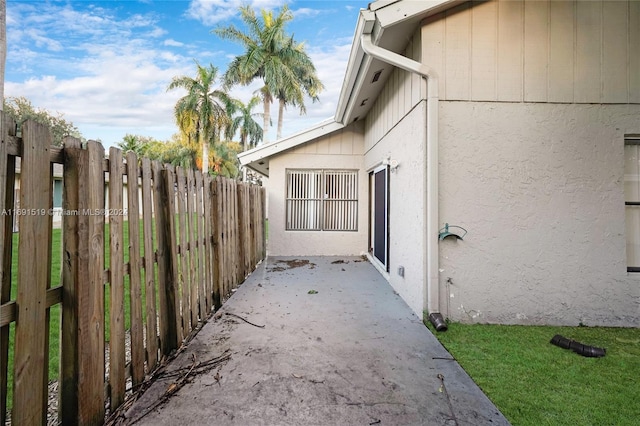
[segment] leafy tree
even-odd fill
[[[125,153],[131,151],[135,152],[138,157],[148,156],[148,152],[153,143],[158,142],[151,137],[142,136],[138,135],[127,134],[122,138],[124,139],[115,145]]]
[[[21,126],[26,120],[31,119],[47,126],[51,129],[53,138],[53,144],[56,146],[62,146],[64,137],[69,136],[73,136],[80,139],[84,139],[78,129],[70,122],[66,121],[61,113],[57,113],[57,115],[53,115],[45,109],[35,108],[27,98],[23,97],[9,97],[4,102],[4,111],[12,117],[18,124],[18,131],[20,131]]]
[[[219,69],[211,64],[207,67],[202,66],[196,61],[196,77],[182,76],[174,77],[167,90],[173,90],[179,88],[187,90],[187,94],[178,100],[174,109],[174,114],[179,128],[186,135],[189,140],[199,144],[202,149],[202,171],[208,173],[209,146],[214,145],[218,142],[223,131],[230,123],[229,112],[233,110],[231,97],[223,90],[214,89]]]
[[[147,155],[162,162],[185,168],[195,168],[197,163],[197,159],[200,154],[199,146],[183,134],[175,134],[170,141],[150,145],[147,152]]]
[[[231,178],[237,178],[239,171],[239,163],[236,155],[242,150],[242,146],[236,142],[225,142],[216,145],[211,159],[212,161],[212,167],[215,174],[225,176]]]
[[[245,52],[230,63],[224,79],[227,87],[236,84],[247,85],[258,78],[263,80],[264,86],[261,91],[264,108],[263,140],[268,143],[268,133],[270,122],[270,106],[274,98],[282,99],[282,110],[287,102],[300,106],[304,105],[302,94],[305,92],[317,97],[317,93],[322,87],[316,85],[314,90],[303,79],[312,75],[319,82],[312,64],[302,45],[295,42],[292,37],[286,35],[285,31],[286,23],[293,19],[293,15],[285,4],[276,17],[271,11],[261,10],[261,20],[256,15],[255,11],[249,6],[240,7],[241,18],[247,27],[246,33],[232,25],[216,28],[213,32],[222,38],[238,42],[244,46]]]
[[[235,105],[236,114],[232,119],[231,125],[227,127],[226,137],[230,140],[239,131],[240,142],[243,152],[251,147],[255,147],[260,140],[262,140],[263,134],[263,130],[258,122],[253,118],[259,114],[252,113],[253,109],[257,106],[261,99],[257,96],[253,96],[246,105],[237,99]]]
[[[185,168],[201,168],[203,159],[202,155],[201,146],[190,139],[183,133],[173,134],[171,141],[164,141],[150,140],[146,143],[144,155],[152,159],[162,162]],[[213,146],[209,153],[209,162],[211,166],[211,173],[217,175],[222,175],[233,178],[237,177],[238,173],[238,166],[237,153],[241,151],[240,144],[233,142],[219,142]]]

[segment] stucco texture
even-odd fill
[[[368,234],[367,221],[368,197],[367,176],[363,168],[363,155],[364,147],[362,123],[355,123],[347,128],[310,142],[294,149],[273,157],[270,161],[270,168],[268,201],[269,231],[267,247],[269,256],[311,256],[322,255],[337,256],[360,255],[366,252]],[[358,230],[346,232],[326,231],[287,231],[285,222],[286,218],[286,169],[341,169],[358,170]]]
[[[626,273],[625,212],[623,192],[624,153],[624,134],[640,133],[640,105],[584,105],[527,103],[440,102],[440,221],[462,226],[469,231],[464,241],[446,240],[440,243],[440,261],[441,307],[455,321],[536,324],[638,326],[640,305],[640,274]]]
[[[389,174],[389,273],[387,277],[392,286],[418,316],[422,317],[426,297],[424,287],[426,272],[425,254],[426,250],[424,225],[425,221],[425,174],[426,102],[419,103],[364,154],[366,167],[369,171],[379,164],[385,158],[390,157],[398,162],[398,168]],[[404,278],[397,273],[399,265],[404,267]]]

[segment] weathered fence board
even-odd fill
[[[181,320],[180,327],[181,335],[182,339],[186,338],[188,334],[190,319],[188,312],[190,311],[189,300],[189,290],[185,283],[189,281],[190,270],[189,253],[187,247],[188,243],[187,230],[186,205],[186,179],[183,168],[177,168],[175,173],[177,184],[177,209],[179,228],[180,247],[177,253],[180,266],[180,277],[179,275],[180,291]]]
[[[213,245],[214,237],[212,211],[211,207],[213,200],[211,189],[211,179],[208,175],[204,176],[203,187],[203,196],[205,201],[203,202],[204,212],[204,231],[205,255],[206,268],[205,279],[205,286],[207,309],[207,313],[210,313],[214,308],[214,299],[213,297],[215,280],[214,273],[214,256]]]
[[[201,172],[196,172],[194,177],[195,181],[195,202],[194,217],[196,221],[195,232],[195,237],[198,254],[197,258],[198,262],[197,289],[198,305],[197,309],[201,320],[206,319],[209,313],[207,309],[207,305],[205,293],[205,249],[206,234],[204,228],[203,195],[203,178]]]
[[[151,163],[148,158],[142,158],[141,162],[142,166],[142,210],[143,220],[145,288],[146,345],[146,352],[147,370],[151,371],[156,367],[158,360],[158,341],[157,320],[156,299],[155,262],[153,239],[153,233],[152,184]]]
[[[125,338],[124,277],[125,273],[124,264],[124,258],[123,215],[110,215],[109,219],[110,241],[110,317],[110,334],[109,347],[110,353],[109,374],[111,402],[112,406],[118,406],[124,401],[125,393]],[[122,151],[112,146],[109,152],[110,163],[109,172],[109,209],[116,211],[123,211],[123,160]]]
[[[87,164],[80,169],[80,210],[89,210],[92,214],[79,216],[86,224],[86,236],[82,224],[79,228],[80,240],[78,261],[79,265],[78,283],[81,289],[78,300],[80,337],[78,342],[81,355],[79,359],[79,424],[102,424],[104,417],[104,382],[105,378],[104,325],[104,284],[103,280],[104,262],[104,193],[104,174],[102,167],[104,156],[104,148],[98,142],[91,141],[87,142]]]
[[[222,255],[221,224],[222,212],[217,207],[220,201],[220,182],[217,178],[211,180],[210,185],[212,211],[211,218],[213,254],[212,258],[213,296],[214,309],[219,309],[222,304]]]
[[[46,381],[48,358],[47,336],[49,331],[45,305],[47,285],[49,273],[48,262],[51,248],[49,244],[48,216],[44,212],[48,211],[51,188],[50,164],[48,152],[52,139],[49,129],[32,121],[28,121],[23,124],[23,149],[22,164],[24,168],[34,172],[22,177],[20,192],[21,208],[34,214],[25,214],[22,218],[23,237],[19,241],[18,289],[17,300],[19,322],[16,323],[14,366],[14,407],[12,419],[17,424],[34,424],[46,422],[47,388],[42,386]]]
[[[190,169],[186,171],[186,205],[187,237],[188,242],[187,247],[189,270],[189,276],[190,278],[188,282],[193,285],[188,285],[190,322],[191,326],[188,330],[195,329],[198,323],[198,256],[197,237],[195,211],[194,194],[195,189],[194,176],[193,170]]]
[[[140,253],[140,225],[139,218],[140,214],[138,174],[139,174],[138,160],[135,152],[129,151],[126,156],[127,162],[128,227],[129,233],[129,255],[130,297],[130,324],[132,380],[134,386],[139,385],[144,379],[144,363],[145,359],[144,346],[142,299],[142,292],[141,273],[142,263]],[[111,214],[123,214],[118,211],[111,211]]]
[[[6,420],[8,379],[13,377],[14,394],[12,418],[15,424],[38,424],[46,421],[48,368],[49,307],[61,303],[60,360],[60,421],[64,424],[103,424],[106,405],[112,412],[126,399],[126,380],[129,373],[134,387],[185,339],[204,322],[212,311],[219,308],[262,258],[256,255],[263,242],[257,236],[265,215],[255,207],[262,206],[264,192],[226,178],[203,176],[201,172],[158,164],[129,152],[125,158],[120,150],[111,147],[108,160],[101,144],[91,141],[86,143],[67,137],[63,148],[52,148],[49,130],[29,121],[23,129],[23,140],[14,136],[15,123],[0,114],[0,211],[4,217],[0,221],[0,369],[0,424]],[[53,162],[63,164],[62,231],[62,287],[51,288],[53,177]],[[17,299],[11,301],[13,216],[16,156],[22,156],[21,208],[34,214],[23,215],[18,250]],[[10,326],[15,325],[14,369],[8,370]],[[108,340],[109,372],[105,378],[105,347]],[[131,357],[127,356],[125,340],[131,338]],[[105,187],[108,191],[108,206],[105,210]],[[109,303],[104,303],[107,290]],[[128,248],[123,247],[128,236]]]
[[[78,255],[79,234],[79,215],[70,215],[63,220],[63,239],[64,255],[62,267],[62,283],[63,287],[61,349],[60,357],[61,361],[60,386],[61,393],[60,406],[62,424],[74,424],[78,416],[78,352],[77,348],[79,341],[77,301],[78,297],[77,271],[79,262],[75,259]],[[70,212],[79,205],[79,181],[78,152],[82,144],[78,139],[67,137],[64,142],[66,155],[63,179],[63,209]]]
[[[0,218],[0,254],[3,258],[0,262],[0,306],[9,301],[11,297],[11,256],[13,245],[12,241],[13,221],[13,214],[15,178],[15,156],[9,155],[8,151],[8,138],[15,128],[15,123],[1,115],[0,118],[0,210],[3,214]],[[8,365],[9,335],[9,324],[0,327],[0,425],[5,425],[7,407]]]
[[[166,194],[163,200],[166,205],[165,219],[168,236],[167,243],[169,247],[168,255],[171,263],[171,270],[173,273],[170,281],[167,281],[167,287],[165,290],[170,296],[167,300],[173,303],[169,308],[174,311],[176,342],[176,347],[179,346],[183,339],[181,304],[180,290],[181,280],[179,266],[178,245],[178,241],[176,218],[176,200],[177,194],[174,188],[177,184],[173,167],[169,166],[165,170],[165,183],[164,190]]]
[[[156,160],[152,163],[154,192],[154,201],[156,225],[157,248],[158,278],[159,320],[160,348],[162,354],[168,354],[179,346],[179,339],[176,327],[176,316],[180,314],[176,309],[176,283],[175,279],[176,271],[172,253],[176,241],[175,234],[171,234],[172,228],[170,222],[173,218],[173,199],[174,195],[173,186],[168,187],[169,171],[163,168]]]

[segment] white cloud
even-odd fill
[[[166,39],[163,44],[166,46],[179,47],[185,46],[184,45],[184,43],[176,41],[177,40],[171,39]]]
[[[319,9],[303,8],[298,8],[300,9],[293,10],[293,13],[296,18],[310,17],[314,17],[319,15],[327,11],[317,10]]]
[[[127,133],[137,133],[166,139],[174,132],[173,107],[181,93],[165,91],[173,76],[192,73],[193,63],[191,59],[169,49],[180,43],[155,41],[156,37],[165,34],[165,30],[157,26],[153,17],[138,15],[119,20],[107,11],[97,8],[81,11],[41,3],[37,9],[29,5],[20,4],[10,10],[14,27],[9,27],[7,32],[11,39],[8,65],[27,72],[30,77],[20,81],[6,80],[5,96],[25,96],[37,107],[64,114],[65,118],[74,123],[87,138],[101,138],[107,145],[117,142]],[[42,48],[60,53],[56,55],[43,53]]]
[[[206,25],[212,26],[231,19],[239,15],[238,8],[241,6],[248,5],[255,9],[270,9],[279,8],[288,2],[285,0],[253,0],[249,1],[239,0],[192,0],[186,13],[188,17],[195,19]]]
[[[194,74],[194,57],[203,65],[213,62],[223,72],[233,47],[210,44],[203,48],[198,39],[189,40],[187,44],[177,41],[181,36],[166,31],[153,14],[131,16],[121,20],[110,10],[92,6],[81,10],[57,3],[34,3],[10,2],[7,11],[7,35],[9,39],[8,69],[20,74],[20,78],[6,78],[5,96],[24,96],[31,100],[34,106],[61,113],[78,127],[85,137],[102,140],[107,146],[120,141],[125,134],[130,133],[167,139],[176,131],[173,116],[175,101],[184,94],[179,90],[167,92],[166,88],[174,76]],[[307,102],[307,115],[301,116],[296,108],[289,108],[284,115],[284,135],[290,135],[333,116],[341,87],[351,43],[351,39],[321,38],[322,44],[315,40],[307,44],[307,49],[325,86],[318,103]],[[236,17],[241,0],[193,0],[190,5],[190,12],[200,10],[199,20],[209,26],[213,16],[224,12]],[[247,102],[262,83],[257,80],[250,86],[233,88],[231,95]],[[285,0],[254,0],[251,4],[256,8],[281,6]],[[274,127],[277,119],[277,105],[272,106]],[[272,141],[275,137],[275,126],[270,133]],[[297,10],[312,16],[312,11]],[[261,105],[256,112],[262,112]]]
[[[58,52],[63,50],[62,44],[58,41],[54,39],[45,36],[43,31],[31,28],[24,31],[24,36],[34,42],[36,47],[43,47],[51,51]]]

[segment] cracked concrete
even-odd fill
[[[312,257],[293,262],[294,258],[270,258],[261,264],[191,342],[170,368],[190,366],[194,359],[203,362],[228,352],[232,357],[217,368],[195,377],[165,402],[138,420],[136,424],[243,425],[436,425],[488,424],[508,425],[507,421],[405,303],[369,263],[359,258]],[[175,379],[156,382],[126,414],[133,421],[156,401]],[[264,328],[257,327],[227,313],[232,313]],[[438,374],[444,377],[444,389]]]

